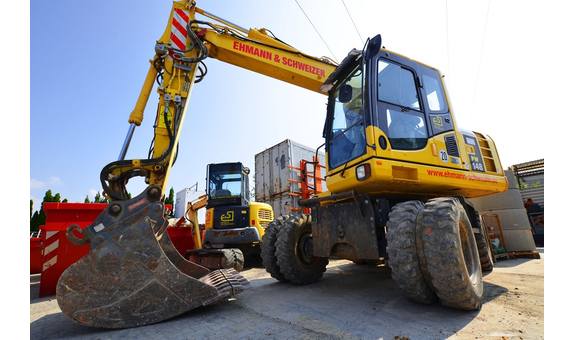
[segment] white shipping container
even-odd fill
[[[176,193],[176,197],[174,213],[174,217],[176,218],[180,218],[184,216],[185,215],[188,203],[190,200],[191,189],[190,188],[186,188]]]
[[[255,200],[258,202],[269,203],[272,207],[276,218],[280,216],[292,213],[293,215],[295,209],[299,209],[297,202],[300,198],[297,194],[301,194],[301,185],[296,181],[300,181],[300,171],[296,170],[300,165],[300,160],[305,160],[311,162],[316,154],[316,149],[311,148],[287,139],[286,140],[255,155]],[[325,179],[325,154],[320,151],[317,155],[321,166],[321,177]],[[308,182],[310,186],[314,186],[313,178],[308,178]],[[326,191],[325,181],[320,181],[322,186],[322,190]],[[312,166],[310,164],[307,169],[312,170]]]
[[[205,194],[204,190],[201,192],[197,191],[198,185],[197,182],[194,186],[180,190],[176,195],[174,213],[175,218],[187,217],[188,202],[189,203],[195,204],[199,198]],[[198,222],[201,224],[205,223],[205,208],[198,209]]]

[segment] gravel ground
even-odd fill
[[[224,338],[247,339],[391,339],[395,340],[422,339],[544,339],[544,248],[538,248],[541,259],[523,258],[499,260],[493,271],[484,277],[485,288],[483,309],[473,312],[456,310],[439,305],[422,305],[410,302],[403,297],[392,281],[389,268],[382,266],[357,265],[345,260],[331,260],[325,275],[319,282],[306,286],[297,286],[278,282],[270,277],[260,264],[253,264],[241,273],[251,281],[253,287],[232,299],[196,309],[168,321],[143,327],[118,330],[95,329],[74,323],[61,313],[55,297],[37,298],[39,275],[31,275],[30,320],[30,339],[220,339]]]

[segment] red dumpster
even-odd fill
[[[68,226],[76,224],[82,229],[92,223],[108,204],[98,203],[64,203],[44,202],[43,209],[46,215],[46,224],[41,227],[42,241],[42,268],[39,295],[41,297],[48,296],[56,294],[56,286],[59,279],[64,270],[88,253],[90,245],[77,246],[69,242],[66,236],[66,230]]]
[[[192,229],[189,227],[183,226],[178,227],[168,227],[167,229],[168,235],[171,241],[178,252],[184,257],[186,250],[194,249],[194,243]]]
[[[36,274],[41,273],[42,264],[41,259],[41,254],[42,248],[41,237],[30,237],[30,274]]]
[[[41,261],[40,297],[55,295],[57,282],[64,271],[70,266],[89,252],[90,244],[82,246],[77,246],[69,242],[66,236],[66,229],[71,225],[77,224],[82,230],[93,222],[108,205],[103,203],[62,203],[44,202],[43,209],[46,215],[46,225],[40,227],[42,238],[38,241],[42,250]],[[169,238],[174,241],[176,249],[183,255],[186,250],[193,248],[193,241],[190,228],[180,227],[167,227]],[[171,210],[172,205],[166,205],[167,210]],[[32,255],[32,240],[31,242],[31,257]],[[31,274],[32,272],[32,259],[31,261]]]

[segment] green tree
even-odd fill
[[[42,217],[41,214],[40,215],[39,211],[35,211],[30,221],[30,231],[38,231],[40,226],[45,224],[45,216],[42,210]]]
[[[91,203],[88,195],[87,195],[84,201],[84,203]]]
[[[97,191],[94,201],[94,203],[109,203],[109,200],[106,198],[101,196],[99,191],[98,193]]]
[[[164,203],[173,205],[174,203],[174,191],[173,187],[172,187],[169,192],[169,196],[165,199]]]
[[[171,210],[169,215],[170,217],[174,217],[174,212],[175,208],[174,203],[174,191],[173,187],[172,187],[169,192],[169,194],[167,198],[165,198],[164,203],[164,204],[168,205],[168,204],[172,205],[172,210]]]

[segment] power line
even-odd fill
[[[470,116],[473,114],[475,103],[476,94],[479,80],[479,77],[482,60],[484,46],[487,28],[489,14],[490,10],[490,6],[491,0],[489,0],[487,9],[487,13],[485,18],[484,29],[482,40],[481,48],[479,58],[477,73],[476,78],[475,86],[473,94],[471,109]]]
[[[450,69],[450,54],[449,27],[448,5],[447,0],[445,2],[445,9],[446,15],[445,13],[446,23],[446,35],[447,55],[447,72],[449,76],[451,76]]]
[[[359,32],[358,28],[357,28],[353,19],[344,1],[345,0],[342,0],[342,2],[354,27],[360,39],[362,45],[363,43],[364,45],[364,41]]]
[[[310,23],[318,35],[324,43],[325,45],[331,53],[338,64],[339,62],[337,58],[336,58],[334,53],[331,50],[328,45],[323,38],[312,22],[303,9],[297,0],[295,0],[295,1],[299,7]]]

